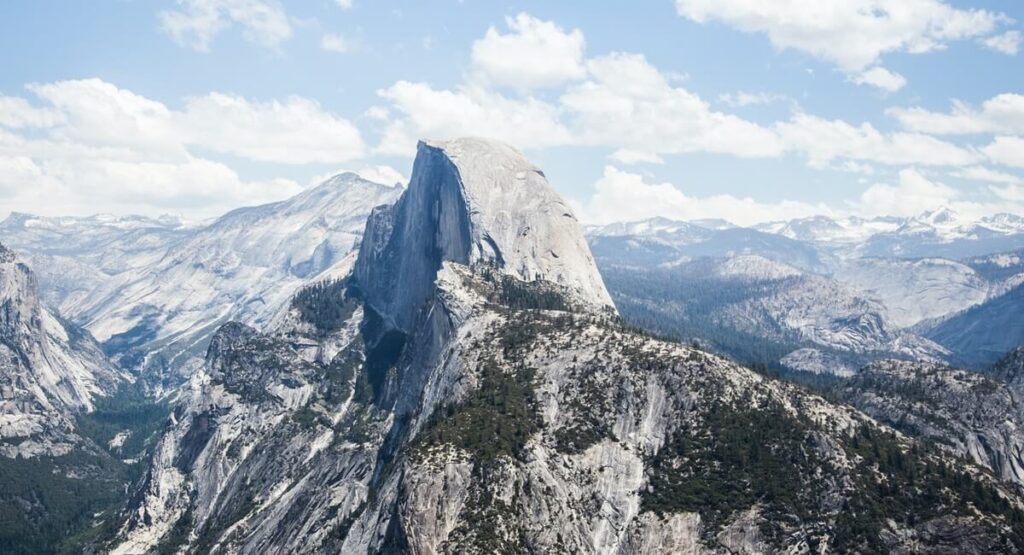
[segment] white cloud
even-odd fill
[[[506,96],[478,83],[465,84],[453,90],[438,90],[426,84],[401,81],[377,93],[392,104],[391,111],[399,115],[388,122],[379,151],[391,154],[409,154],[418,137],[444,138],[462,135],[483,135],[500,139],[525,149],[567,145],[605,146],[648,156],[689,152],[711,152],[747,157],[767,157],[781,155],[784,146],[771,130],[735,116],[712,110],[700,97],[670,83],[670,79],[639,55],[618,53],[587,60],[587,79],[569,87],[554,104],[530,95]]]
[[[585,45],[583,33],[577,29],[567,32],[552,22],[539,20],[525,13],[521,13],[512,18],[505,18],[509,33],[503,34],[491,26],[483,37],[472,44],[472,60],[475,68],[486,78],[494,84],[524,89],[552,86],[583,77],[585,72],[582,64]]]
[[[260,161],[297,164],[315,162],[330,163],[347,161],[363,156],[364,147],[359,131],[352,123],[323,110],[315,101],[299,97],[290,97],[283,101],[256,102],[240,97],[216,93],[187,99],[183,111],[172,110],[165,105],[98,79],[87,79],[28,86],[29,90],[52,105],[62,119],[62,124],[49,127],[50,137],[91,146],[122,148],[160,153],[164,156],[181,158],[189,145]]]
[[[1017,214],[1024,205],[1024,185],[1014,184],[1009,184],[1001,187],[991,187],[990,189],[996,196],[1005,201],[1013,203],[1017,203]],[[1005,212],[1012,210],[1009,207],[1005,207],[1000,211]]]
[[[341,34],[328,33],[321,36],[320,48],[325,51],[340,53],[346,53],[350,51],[351,46],[348,40]]]
[[[964,199],[962,193],[956,189],[940,182],[931,179],[923,173],[913,168],[900,170],[896,184],[877,183],[865,190],[857,201],[850,203],[852,210],[862,216],[867,217],[889,215],[908,217],[917,215],[925,211],[944,207],[948,207],[969,220],[1004,212],[1021,213],[1024,209],[1022,190],[1018,185],[1007,185],[1003,187],[988,187],[997,198],[986,201]]]
[[[788,121],[774,125],[788,148],[805,153],[813,167],[825,167],[835,160],[854,160],[874,162],[890,165],[916,165],[959,166],[973,164],[979,160],[978,154],[966,148],[918,133],[900,133],[884,134],[868,123],[855,126],[841,120],[828,120],[806,114],[797,114]]]
[[[23,128],[48,128],[63,122],[63,116],[59,111],[43,108],[33,107],[25,98],[0,96],[0,127],[7,127],[16,129]]]
[[[37,162],[23,156],[10,157],[0,153],[0,196],[4,209],[48,215],[79,215],[99,212],[136,213],[154,215],[181,211],[195,217],[208,217],[218,215],[238,206],[256,204],[283,199],[300,192],[302,187],[290,180],[246,181],[225,165],[204,159],[191,157],[179,162],[125,161],[100,157],[74,158],[51,156]]]
[[[610,158],[615,161],[628,165],[640,163],[663,164],[664,159],[656,154],[646,152],[623,149],[618,149],[611,154]]]
[[[1014,30],[986,38],[981,41],[983,45],[992,50],[1013,56],[1018,53],[1021,43],[1024,37],[1020,31]]]
[[[1,105],[14,107],[33,128],[23,132],[11,124],[0,128],[0,202],[4,208],[58,214],[106,211],[153,213],[184,209],[197,216],[212,216],[234,207],[284,198],[302,190],[294,181],[282,179],[247,180],[222,163],[199,156],[192,149],[225,153],[258,161],[295,164],[345,162],[362,156],[364,148],[358,130],[350,123],[327,112],[311,100],[293,97],[281,101],[255,102],[239,97],[215,93],[187,100],[179,110],[97,79],[88,79],[27,86],[43,105],[39,106],[22,98]]]
[[[954,101],[951,111],[947,113],[935,112],[919,107],[889,109],[887,113],[897,119],[904,128],[920,132],[941,135],[947,134],[1024,133],[1024,95],[1012,93],[1003,93],[985,101],[979,109],[960,101]]]
[[[64,124],[50,128],[51,137],[99,147],[120,147],[135,150],[162,151],[179,157],[184,154],[179,130],[175,127],[173,112],[163,104],[101,80],[93,79],[59,81],[52,83],[27,85],[28,90],[60,112],[64,119]]]
[[[992,143],[982,148],[982,150],[992,161],[1009,166],[1024,168],[1024,138],[1020,137],[1000,136],[994,139]]]
[[[874,86],[882,89],[888,92],[894,92],[903,88],[907,82],[903,76],[897,73],[888,70],[880,66],[876,66],[851,77],[852,81],[857,84],[865,84]]]
[[[775,203],[762,203],[749,198],[741,198],[730,195],[717,195],[706,197],[693,197],[685,194],[670,183],[648,183],[641,175],[620,170],[612,166],[606,166],[602,177],[595,183],[593,196],[579,207],[582,221],[593,224],[640,220],[658,216],[682,220],[690,220],[708,218],[722,218],[739,225],[750,225],[763,222],[802,217],[831,212],[826,206],[790,201],[783,201]]]
[[[292,36],[292,28],[289,18],[282,7],[274,0],[177,0],[181,9],[161,11],[159,15],[161,29],[183,46],[189,46],[200,51],[206,51],[217,34],[236,24],[241,27],[246,40],[266,47],[275,48]]]
[[[879,183],[868,188],[854,205],[855,209],[859,214],[870,217],[887,215],[904,216],[914,216],[928,210],[951,205],[959,196],[957,190],[941,183],[931,181],[920,172],[914,169],[900,170],[898,183],[894,185]]]
[[[353,5],[353,0],[334,0],[335,2],[340,8],[345,9],[351,9]]]
[[[381,97],[391,102],[393,110],[400,116],[387,123],[379,151],[386,154],[411,155],[419,138],[443,139],[469,135],[487,136],[505,141],[524,149],[562,145],[572,143],[570,133],[559,120],[557,107],[532,97],[513,99],[477,86],[468,85],[456,90],[436,90],[426,84],[400,81],[378,93]]]
[[[377,165],[364,167],[356,172],[365,179],[377,183],[387,185],[401,184],[403,186],[408,185],[409,179],[404,174],[391,166],[383,165]]]
[[[292,164],[339,162],[361,157],[364,153],[364,146],[358,129],[350,122],[324,111],[315,100],[292,96],[284,101],[253,102],[240,97],[211,92],[208,96],[188,99],[185,110],[180,119],[188,142],[216,151],[228,153],[255,160]]]
[[[954,177],[970,180],[1004,184],[1015,184],[1024,183],[1024,179],[1015,175],[990,169],[982,166],[972,166],[950,173]]]
[[[1011,20],[1004,15],[982,10],[956,8],[940,0],[787,0],[768,2],[761,0],[675,0],[678,14],[701,24],[716,20],[744,32],[765,34],[776,49],[794,49],[831,63],[849,75],[857,75],[877,63],[884,54],[894,52],[922,53],[945,48],[951,41],[984,37],[994,33],[1000,25]]]
[[[718,95],[717,100],[722,103],[732,107],[744,107],[754,105],[764,105],[787,100],[787,96],[765,92],[749,92],[741,91],[736,93],[729,93]]]
[[[648,63],[642,55],[614,53],[587,61],[588,80],[569,88],[560,98],[563,108],[571,116],[572,126],[579,141],[584,144],[603,145],[656,154],[695,152],[723,153],[743,157],[769,157],[781,154],[782,146],[776,135],[768,129],[733,115],[715,111],[696,94],[672,85],[666,75]]]

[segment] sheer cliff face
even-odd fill
[[[420,142],[409,188],[395,206],[376,209],[369,219],[355,275],[368,303],[396,327],[408,333],[417,313],[434,289],[434,279],[444,260],[477,268],[492,268],[523,281],[545,280],[564,287],[575,301],[595,309],[614,308],[598,272],[580,227],[569,206],[554,191],[541,171],[510,146],[482,139],[456,139],[448,142]]]

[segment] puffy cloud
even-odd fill
[[[768,129],[733,115],[715,111],[697,95],[681,87],[673,86],[668,77],[646,61],[642,55],[614,53],[589,60],[587,64],[589,76],[587,80],[570,88],[559,100],[571,118],[573,127],[580,143],[612,146],[642,152],[661,154],[692,152],[706,152],[730,154],[742,157],[767,157],[780,155],[783,147],[775,134]]]
[[[1024,37],[1020,31],[1013,30],[1001,34],[986,38],[981,41],[983,45],[992,50],[1009,55],[1016,55],[1019,50],[1021,42]]]
[[[947,206],[967,219],[974,219],[989,215],[1005,212],[1020,213],[1024,208],[1024,195],[1019,195],[1022,189],[1015,185],[1008,185],[1004,187],[990,187],[989,190],[998,198],[985,201],[964,199],[962,193],[956,189],[940,182],[932,180],[923,173],[913,168],[900,170],[896,184],[877,183],[865,190],[857,201],[850,203],[852,209],[857,213],[866,217],[889,215],[909,217],[917,215],[925,211]]]
[[[465,84],[454,90],[438,90],[426,84],[401,81],[377,93],[392,104],[392,111],[397,113],[386,126],[380,151],[393,154],[410,153],[417,137],[443,138],[461,135],[486,135],[526,148],[572,145],[606,146],[621,150],[624,155],[643,153],[648,157],[671,153],[698,152],[724,153],[744,157],[778,156],[783,148],[778,138],[771,130],[735,116],[712,110],[700,97],[670,83],[670,78],[651,65],[640,55],[612,54],[587,61],[587,79],[570,87],[554,104],[529,95],[507,96],[476,83]]]
[[[180,133],[175,124],[173,112],[163,104],[101,80],[93,79],[59,81],[53,83],[28,85],[28,89],[63,115],[64,124],[50,128],[53,138],[64,139],[92,146],[118,147],[170,152],[175,155],[184,155]]]
[[[354,125],[321,109],[315,102],[293,96],[283,101],[255,102],[239,97],[214,93],[186,100],[180,111],[98,79],[31,85],[27,88],[46,106],[37,106],[25,99],[0,103],[17,108],[19,126],[33,128],[25,132],[10,123],[15,120],[0,113],[5,126],[0,131],[0,205],[12,209],[59,214],[93,212],[100,210],[154,214],[170,210],[186,210],[197,216],[212,216],[237,206],[286,198],[302,189],[295,181],[280,179],[247,180],[222,163],[195,155],[194,147],[260,161],[295,164],[344,162],[360,157],[365,149]]]
[[[877,72],[864,74],[864,70],[877,64],[883,55],[890,52],[922,53],[945,48],[951,41],[986,37],[1011,20],[1005,15],[984,10],[956,8],[940,0],[786,0],[767,2],[760,0],[675,0],[678,14],[699,23],[715,21],[729,25],[743,32],[765,34],[775,48],[796,50],[834,64],[842,71],[852,76],[858,75],[867,83],[894,86],[900,81]]]
[[[179,162],[127,161],[100,157],[88,158],[72,158],[52,157],[37,162],[25,156],[10,157],[0,154],[0,194],[5,209],[52,215],[76,215],[99,212],[141,213],[153,215],[180,211],[196,217],[215,216],[243,204],[257,204],[286,198],[301,191],[301,187],[291,180],[245,181],[225,165],[204,159],[189,157]]]
[[[954,101],[951,111],[947,113],[935,112],[919,107],[889,109],[887,113],[897,119],[904,128],[920,132],[941,135],[999,133],[1024,133],[1024,95],[1012,93],[1003,93],[985,101],[979,109],[960,101]]]
[[[894,92],[903,88],[907,82],[903,76],[879,66],[875,66],[852,77],[851,80],[857,84],[865,84],[874,86],[889,92]]]
[[[181,9],[161,11],[159,15],[160,27],[182,46],[189,46],[200,51],[207,51],[214,37],[222,31],[236,24],[243,29],[243,35],[248,41],[268,47],[274,48],[290,38],[293,32],[289,18],[282,7],[275,0],[177,0]]]
[[[899,172],[898,183],[894,185],[881,183],[873,185],[863,192],[858,201],[854,204],[857,212],[866,216],[894,215],[899,216],[913,216],[934,208],[951,205],[959,196],[958,190],[943,184],[931,181],[916,169],[904,169]]]
[[[990,169],[982,166],[972,166],[951,173],[950,175],[958,178],[976,181],[984,181],[993,183],[1012,184],[1024,183],[1024,179],[1015,175]]]
[[[1024,138],[1020,137],[1000,136],[994,139],[992,143],[982,148],[982,151],[993,161],[1005,165],[1024,168]]]
[[[740,225],[750,225],[763,222],[802,217],[831,212],[826,206],[790,201],[782,201],[775,203],[762,203],[749,198],[741,198],[730,195],[717,195],[706,197],[693,197],[687,195],[669,183],[649,183],[639,174],[622,171],[612,166],[606,166],[602,177],[595,183],[593,196],[579,208],[582,220],[593,225],[621,221],[634,221],[659,216],[682,220],[691,220],[709,218],[721,218]]]
[[[426,84],[400,81],[378,93],[381,97],[391,102],[393,109],[399,115],[387,124],[379,151],[388,154],[411,155],[419,138],[442,139],[468,135],[493,137],[523,148],[541,148],[572,143],[570,133],[560,121],[557,107],[532,97],[513,99],[477,86],[468,85],[456,90],[436,90]]]
[[[219,152],[228,153],[255,160],[292,164],[340,162],[362,157],[364,146],[359,130],[350,122],[324,111],[317,102],[300,97],[290,97],[284,101],[253,102],[240,97],[215,93],[206,96],[188,99],[184,112],[178,117],[186,142]]]
[[[17,128],[44,128],[51,127],[63,122],[63,116],[59,111],[45,108],[38,108],[33,106],[24,98],[0,96],[0,127]]]
[[[502,34],[491,26],[483,37],[472,44],[472,61],[476,70],[494,84],[524,89],[558,85],[584,76],[583,58],[585,45],[583,33],[577,29],[567,32],[553,22],[540,20],[525,13],[521,13],[512,18],[506,18],[508,34]]]
[[[991,191],[998,197],[1004,201],[1013,203],[1017,203],[1017,207],[1018,214],[1024,203],[1024,185],[1014,184],[1010,184],[1000,187],[991,187]],[[1010,210],[1010,207],[1005,207],[1000,211],[1004,212]]]
[[[172,110],[165,105],[98,79],[85,79],[29,86],[29,90],[52,105],[49,109],[58,112],[63,123],[49,127],[51,138],[97,147],[110,147],[149,151],[181,159],[190,145],[260,161],[297,164],[315,162],[330,163],[347,161],[363,156],[364,147],[359,131],[351,122],[324,111],[315,101],[299,97],[290,97],[283,101],[255,102],[241,97],[216,93],[187,99],[183,111]]]
[[[640,163],[663,164],[664,160],[656,154],[646,152],[623,149],[618,149],[609,156],[613,160],[627,165]]]
[[[351,46],[348,40],[341,34],[327,33],[322,36],[320,42],[320,48],[325,51],[339,53],[346,53],[350,51]]]
[[[924,165],[959,166],[972,164],[978,161],[978,154],[966,148],[918,133],[882,133],[868,123],[855,126],[840,120],[829,120],[805,114],[798,114],[786,122],[778,123],[775,127],[788,147],[806,154],[811,165],[817,167],[825,167],[835,160],[854,160],[875,162],[890,165]]]

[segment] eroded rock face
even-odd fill
[[[459,139],[448,142],[420,142],[409,188],[393,207],[377,208],[370,217],[354,274],[370,305],[396,327],[408,333],[416,318],[416,314],[432,294],[434,277],[445,260],[474,268],[487,267],[524,281],[544,280],[566,288],[577,301],[594,308],[613,308],[578,223],[569,206],[553,190],[541,171],[510,146],[483,139]]]

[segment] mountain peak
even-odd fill
[[[919,221],[938,226],[947,226],[955,223],[960,219],[958,214],[949,207],[944,206],[933,210],[928,210],[919,215],[916,219]]]
[[[354,275],[367,296],[367,302],[401,329],[409,329],[420,306],[432,293],[437,272],[446,260],[473,268],[490,268],[523,281],[547,280],[564,288],[581,304],[601,308],[613,307],[583,236],[582,230],[570,207],[551,187],[542,171],[511,146],[487,139],[468,138],[445,141],[420,141],[409,186],[394,206],[377,208],[369,219]]]

